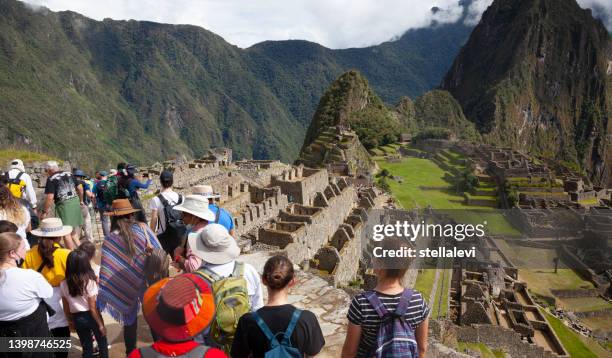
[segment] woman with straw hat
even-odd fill
[[[191,274],[182,274],[170,279],[163,279],[150,287],[144,294],[143,307],[143,314],[150,327],[156,334],[158,338],[152,346],[138,349],[133,351],[128,358],[154,357],[170,357],[185,356],[201,358],[226,358],[226,354],[222,351],[199,344],[193,340],[210,325],[215,315],[214,297],[211,286],[199,275]]]
[[[123,326],[126,351],[126,355],[136,348],[137,334],[137,317],[143,295],[146,289],[144,264],[147,253],[150,248],[162,248],[155,234],[146,225],[136,221],[135,214],[141,210],[134,208],[128,199],[117,199],[112,202],[110,211],[105,214],[111,217],[111,232],[104,242],[102,248],[102,256],[100,274],[100,287],[97,304],[100,311],[105,311]]]
[[[47,218],[42,220],[41,224],[38,229],[32,230],[31,234],[39,238],[39,243],[31,248],[26,254],[23,268],[39,271],[53,288],[53,296],[45,302],[56,312],[48,318],[49,329],[54,337],[70,337],[69,325],[63,310],[61,296],[60,283],[65,280],[67,258],[70,250],[63,248],[60,244],[61,240],[71,234],[73,230],[72,226],[64,225],[60,218]],[[67,352],[56,353],[56,357],[61,356],[67,357]]]

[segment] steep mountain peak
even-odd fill
[[[451,92],[461,105],[467,118],[474,122],[489,141],[578,164],[597,183],[604,183],[609,179],[610,158],[607,154],[610,110],[610,87],[607,73],[610,41],[608,32],[601,22],[593,18],[590,10],[581,9],[575,0],[495,0],[484,14],[444,79],[441,87]]]
[[[349,127],[353,128],[366,148],[370,148],[396,140],[401,130],[398,121],[391,114],[380,99],[370,87],[367,80],[357,70],[350,70],[339,77],[332,83],[324,94],[314,115],[305,137],[303,148],[307,147],[327,128],[335,126]]]

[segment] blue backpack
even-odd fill
[[[252,313],[254,319],[260,329],[268,339],[271,348],[265,354],[265,358],[284,358],[289,357],[302,358],[303,354],[296,348],[291,345],[290,339],[294,329],[296,326],[302,311],[298,309],[295,309],[290,322],[285,332],[279,332],[275,335],[271,332],[269,328],[260,316],[255,312]],[[284,334],[280,344],[276,337],[280,334]]]
[[[381,323],[378,330],[376,350],[372,353],[372,357],[407,357],[418,358],[418,351],[414,331],[403,317],[406,313],[413,293],[412,289],[405,289],[401,296],[395,312],[388,312],[386,308],[374,291],[368,291],[365,295],[367,299],[381,319]]]

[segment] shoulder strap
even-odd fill
[[[21,177],[21,176],[25,173],[20,171],[18,175],[17,175],[15,179],[18,183],[19,182]]]
[[[302,310],[296,308],[293,313],[291,320],[284,334],[282,344],[287,346],[291,346],[291,344],[290,340],[293,332],[297,324],[302,312]]]
[[[44,268],[45,265],[44,260],[39,267],[38,266],[37,272],[41,273]]]
[[[243,262],[235,261],[235,264],[234,269],[232,275],[232,277],[242,277],[244,274],[244,264]]]
[[[255,320],[256,323],[262,332],[266,337],[269,340],[270,348],[274,348],[278,346],[279,344],[275,336],[270,330],[266,323],[263,320],[257,313],[256,311],[251,313],[253,314],[252,315]]]
[[[413,294],[413,290],[409,288],[406,288],[403,292],[395,312],[397,316],[404,316],[408,308]]]
[[[196,273],[198,273],[206,279],[212,283],[222,280],[223,278],[208,268],[208,267],[205,266],[196,271]]]
[[[383,318],[388,312],[386,308],[377,295],[375,291],[372,290],[365,293],[365,297],[373,307],[379,317]]]
[[[216,205],[217,209],[216,216],[215,215],[215,220],[214,222],[218,224],[220,219],[221,211],[221,207],[217,206]]]
[[[183,202],[183,196],[180,194],[178,194],[179,199],[177,203],[178,204],[182,204]]]
[[[163,193],[161,193],[157,195],[157,197],[160,201],[162,203],[163,207],[165,207],[169,206],[169,203],[162,194]]]

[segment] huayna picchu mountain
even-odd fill
[[[611,141],[612,128],[612,46],[609,33],[600,21],[593,18],[590,10],[582,10],[574,0],[495,0],[483,15],[440,86],[451,92],[461,105],[467,118],[475,123],[487,141],[500,145],[507,145],[579,166],[597,184],[612,184],[610,172],[612,165]]]
[[[232,148],[237,158],[271,158],[292,161],[297,157],[306,129],[324,91],[340,75],[353,67],[363,72],[386,103],[396,103],[402,95],[417,96],[438,84],[472,29],[461,22],[408,31],[399,39],[367,48],[334,50],[306,41],[267,41],[242,50],[214,34],[196,26],[162,24],[143,21],[95,21],[73,12],[53,12],[43,8],[36,9],[15,0],[0,0],[0,127],[0,145],[44,151],[89,169],[126,160],[137,163],[145,163],[181,155],[194,156],[204,154],[209,147],[227,146]]]

